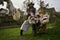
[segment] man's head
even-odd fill
[[[1,0],[0,2],[0,6],[2,4],[3,7],[4,5],[4,4],[3,0]]]
[[[32,2],[28,4],[28,7],[33,7],[34,6],[34,2],[33,4]]]

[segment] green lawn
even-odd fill
[[[33,37],[31,28],[30,27],[28,32],[24,32],[24,35],[22,36],[20,36],[20,29],[18,28],[12,28],[4,29],[0,29],[0,40],[60,40],[60,27],[53,27],[55,28],[50,28],[46,30],[46,34],[42,34],[40,33],[36,35],[38,36],[34,36]]]
[[[28,31],[29,32],[24,32],[24,35],[22,36],[20,36],[20,28],[10,28],[4,29],[0,29],[0,40],[60,40],[60,19],[56,19],[56,22],[52,23],[50,23],[48,24],[48,28],[46,30],[46,34],[42,34],[41,31],[38,35],[37,33],[37,36],[33,36],[32,33],[32,31],[31,26]]]

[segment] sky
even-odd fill
[[[45,4],[49,3],[49,8],[54,7],[55,9],[55,10],[59,12],[60,10],[60,0],[44,0]],[[23,10],[23,6],[25,6],[23,4],[24,0],[11,0],[15,8],[21,8],[19,9]],[[39,4],[38,6],[36,0],[34,0],[35,5],[33,6],[37,9],[39,8]],[[0,8],[6,8],[6,4],[8,3],[4,2],[5,3],[4,6],[0,5]]]

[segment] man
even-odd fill
[[[26,11],[27,12],[27,19],[26,20],[28,20],[28,17],[32,15],[35,15],[36,12],[36,9],[33,7],[34,6],[34,3],[31,2],[31,3],[28,4],[28,7]],[[25,29],[26,28],[27,30],[28,26],[29,26],[29,23],[27,23],[27,21],[22,24],[22,26],[21,26],[21,31],[20,32],[21,35],[23,35],[23,32],[24,30],[22,30],[24,28]],[[36,29],[35,24],[32,25],[32,29],[35,34],[35,29]],[[25,27],[25,24],[27,24],[27,26]],[[25,27],[25,28],[24,27]]]
[[[33,4],[32,2],[28,4],[27,12],[28,16],[27,14],[27,20],[28,18],[28,17],[34,15],[35,17],[36,9],[35,7],[34,9],[34,2]],[[34,35],[36,32],[36,23],[33,23],[32,26],[32,31]]]
[[[28,4],[28,7],[26,11],[27,11],[27,20],[30,15],[36,15],[35,14],[36,12],[36,8],[34,8],[34,2],[33,4],[32,2]],[[31,13],[32,13],[33,14],[31,14]]]

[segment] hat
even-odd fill
[[[28,4],[28,6],[33,5],[35,4],[31,2],[31,3]]]

